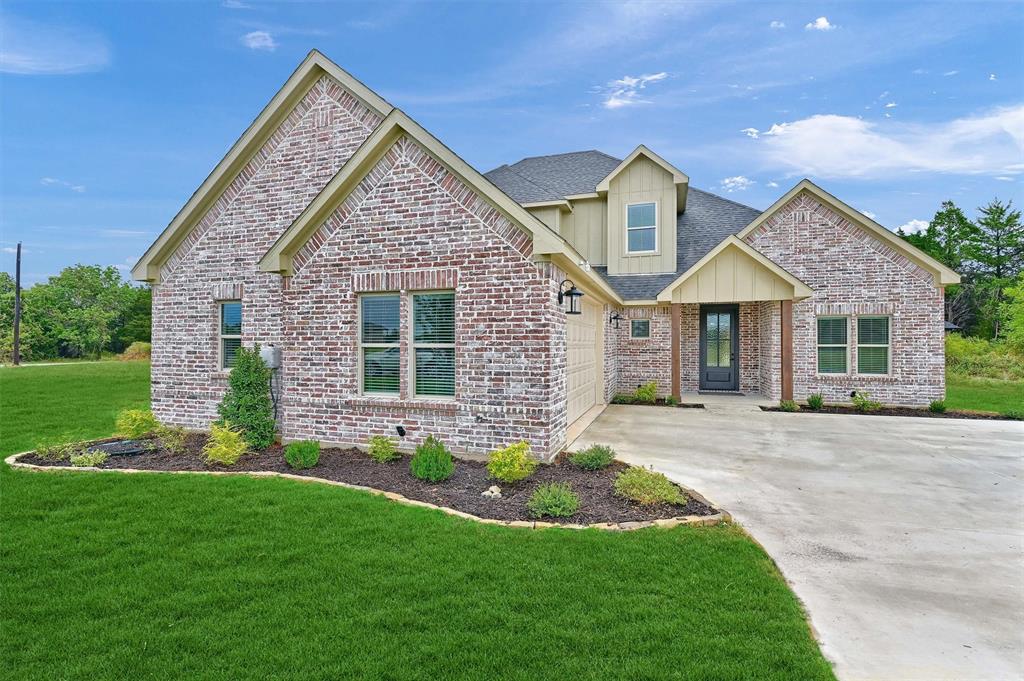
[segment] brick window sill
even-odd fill
[[[455,399],[445,400],[414,398],[404,398],[384,396],[377,397],[365,396],[355,396],[345,400],[348,405],[355,407],[363,407],[376,408],[388,410],[397,409],[413,411],[430,411],[454,414],[458,411],[458,403]]]
[[[851,374],[816,374],[817,380],[826,383],[848,383],[852,381],[872,383],[895,383],[899,380],[896,376],[892,375],[860,374],[853,373]]]

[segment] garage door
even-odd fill
[[[598,403],[603,382],[603,368],[601,360],[602,307],[583,298],[580,315],[567,315],[567,403],[568,425],[572,423]]]

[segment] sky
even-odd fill
[[[944,200],[953,200],[971,215],[995,197],[1024,206],[1024,3],[1018,2],[768,2],[268,3],[249,0],[190,2],[5,2],[0,7],[0,264],[13,273],[15,242],[24,241],[23,282],[29,286],[75,263],[114,265],[127,272],[312,48],[316,48],[415,119],[481,172],[529,156],[596,148],[622,158],[642,142],[689,175],[691,185],[763,210],[805,176],[890,229],[921,230]]]

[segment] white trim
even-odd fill
[[[815,374],[819,377],[842,376],[850,376],[852,372],[851,359],[851,318],[849,315],[835,314],[816,314],[814,323],[815,335]],[[819,342],[819,332],[818,321],[821,319],[844,319],[846,328],[846,344],[824,344]],[[820,372],[820,362],[818,350],[822,347],[845,347],[845,371],[841,372]]]
[[[651,338],[651,318],[637,318],[635,319],[629,319],[630,325],[630,338],[635,339],[647,340]],[[637,322],[647,322],[647,336],[641,336],[635,335],[633,324]]]
[[[624,257],[647,255],[656,255],[660,253],[659,232],[659,221],[658,217],[659,207],[659,203],[656,199],[652,201],[640,201],[632,203],[624,203],[624,210],[625,240],[625,248]],[[630,231],[637,230],[644,230],[653,229],[650,225],[635,227],[630,227],[629,222],[629,208],[635,206],[644,206],[647,205],[654,205],[654,222],[653,227],[655,236],[654,239],[655,248],[653,250],[633,251],[629,250],[629,239]]]
[[[386,292],[367,292],[359,293],[357,297],[357,330],[356,337],[357,341],[358,391],[360,395],[367,396],[401,397],[401,373],[400,369],[401,357],[401,316],[402,294],[397,291],[388,291]],[[399,336],[397,341],[393,343],[363,343],[363,299],[374,297],[394,297],[398,299],[399,307]],[[387,391],[366,392],[364,385],[364,348],[389,348],[395,347],[399,349],[399,357],[398,390],[393,392]]]
[[[857,366],[850,369],[858,376],[869,377],[892,376],[892,315],[884,314],[866,314],[864,315],[857,315]],[[862,344],[859,339],[860,325],[860,319],[887,319],[887,335],[888,343],[884,344]],[[861,347],[882,347],[886,348],[886,371],[882,373],[861,372],[859,367]]]
[[[224,341],[230,339],[237,339],[241,348],[243,325],[243,312],[242,301],[239,299],[216,300],[218,313],[217,320],[218,350],[217,371],[230,371],[231,367],[225,366],[224,345]],[[223,334],[224,322],[224,304],[239,304],[239,310],[240,316],[239,323],[241,328],[239,334]]]
[[[427,290],[416,290],[408,293],[410,303],[408,316],[409,322],[409,352],[408,373],[409,387],[408,394],[414,399],[437,401],[456,401],[457,385],[454,381],[457,371],[458,360],[456,346],[458,331],[457,297],[455,289],[429,289]],[[453,298],[453,328],[454,334],[452,343],[417,343],[415,339],[415,308],[417,295],[451,294]],[[419,395],[416,389],[416,352],[417,348],[451,348],[453,352],[453,393],[449,395]]]

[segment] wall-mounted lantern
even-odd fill
[[[624,318],[617,312],[613,312],[609,318],[609,324],[614,323],[615,329],[618,330],[619,328],[619,322]]]
[[[576,288],[571,280],[566,279],[562,281],[560,285],[557,299],[559,304],[564,306],[565,313],[574,315],[581,314],[580,305],[580,298],[585,294]]]

